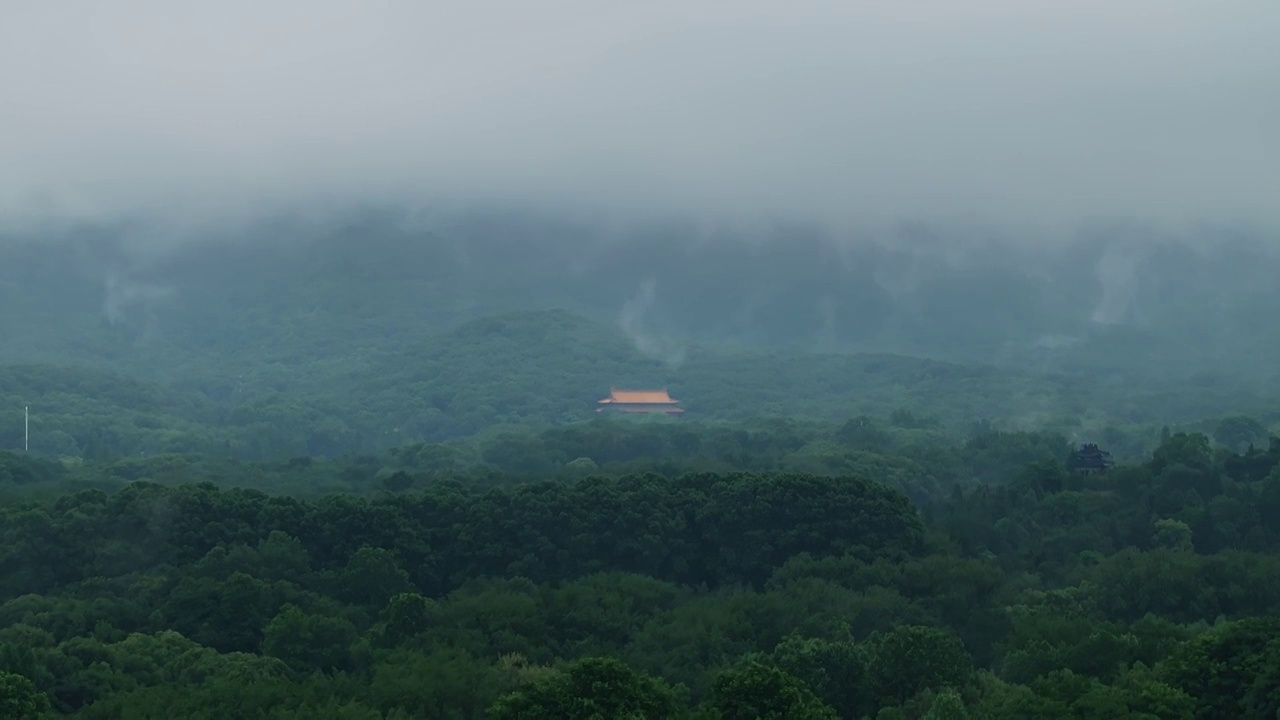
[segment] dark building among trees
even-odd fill
[[[1097,444],[1084,444],[1081,448],[1073,453],[1069,461],[1069,465],[1072,471],[1084,475],[1102,474],[1115,465],[1111,453],[1101,450]]]

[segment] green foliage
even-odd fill
[[[1254,418],[1239,416],[1223,418],[1217,425],[1213,434],[1213,439],[1235,451],[1243,450],[1244,446],[1267,440],[1268,434],[1266,428]]]
[[[682,420],[744,424],[767,416],[827,424],[839,447],[847,451],[886,452],[905,439],[963,435],[975,417],[987,418],[989,428],[1038,428],[1100,436],[1130,457],[1147,450],[1157,421],[1193,422],[1207,416],[1269,409],[1253,388],[1210,388],[1195,396],[1137,379],[1102,382],[1076,376],[960,364],[878,353],[826,354],[711,344],[691,349],[677,366],[647,357],[618,327],[560,310],[528,310],[459,320],[450,324],[421,324],[392,335],[364,334],[345,342],[261,326],[247,332],[262,342],[234,341],[220,354],[170,334],[156,347],[139,348],[123,336],[86,342],[120,342],[126,347],[110,359],[79,352],[43,357],[45,364],[0,364],[0,408],[13,408],[9,421],[0,416],[0,449],[22,448],[22,407],[32,408],[32,452],[49,457],[98,462],[179,454],[254,460],[380,452],[416,443],[462,442],[486,462],[503,470],[547,474],[583,456],[600,463],[654,457],[639,439],[612,459],[577,450],[554,451],[530,436],[529,430],[571,426],[597,418],[595,401],[613,385],[668,386],[688,411]],[[1259,421],[1232,415],[1215,435],[1230,443],[1265,440]],[[416,478],[393,467],[375,481],[394,493],[412,488]],[[110,327],[94,333],[115,336]]]
[[[800,679],[777,668],[757,662],[750,661],[740,666],[726,669],[715,677],[710,707],[724,720],[836,720],[835,710],[824,704]]]
[[[491,659],[477,657],[463,649],[440,647],[425,652],[397,651],[380,658],[371,670],[368,680],[368,704],[390,717],[428,717],[446,720],[477,720],[490,717],[488,709],[499,692],[513,684],[510,669],[494,663]]]
[[[660,680],[635,671],[616,658],[583,658],[536,680],[499,699],[489,713],[494,720],[602,720],[607,717],[622,720],[661,720],[677,717],[679,706],[675,692]]]
[[[1186,522],[1165,518],[1155,522],[1155,532],[1152,539],[1152,546],[1156,547],[1189,551],[1193,550],[1192,537],[1192,530]]]
[[[349,668],[351,661],[349,649],[356,638],[356,628],[344,618],[310,614],[293,605],[286,605],[279,614],[266,625],[261,651],[266,655],[279,658],[295,670],[306,671],[317,670],[330,672]]]
[[[799,679],[842,717],[855,717],[859,712],[875,705],[869,687],[867,655],[850,638],[831,640],[816,638],[803,638],[796,634],[790,634],[776,646],[768,660],[782,670]]]
[[[1231,293],[1235,314],[1207,313],[1192,300],[1147,306],[1151,332],[1088,322],[1094,257],[1059,259],[1057,301],[993,265],[922,283],[901,303],[879,285],[900,258],[863,247],[851,259],[793,233],[748,253],[668,232],[635,257],[585,242],[576,229],[472,217],[430,238],[392,214],[374,210],[328,238],[201,247],[139,265],[101,245],[0,244],[0,524],[0,717],[368,719],[525,717],[876,718],[882,720],[1111,717],[1138,720],[1276,716],[1280,668],[1280,439],[1274,439],[1276,379],[1154,376],[1151,368],[1204,366],[1270,367],[1264,314],[1234,341],[1221,321],[1257,305],[1247,290]],[[600,416],[594,402],[612,386],[667,386],[688,411],[680,418]],[[1122,464],[1102,476],[1076,476],[1063,465],[1075,442],[1102,442]],[[67,278],[65,252],[88,252],[88,267],[121,268],[111,284]],[[617,304],[660,274],[642,317],[619,328]],[[115,282],[173,286],[174,292],[121,294]],[[22,407],[31,406],[31,453],[23,448]],[[1074,340],[1055,348],[1025,346],[1056,333]],[[1267,273],[1255,290],[1277,298]],[[1235,271],[1271,262],[1249,256]],[[730,320],[749,307],[750,328]]]
[[[0,717],[9,718],[36,718],[47,710],[49,706],[47,697],[39,691],[29,679],[15,673],[0,671]]]
[[[969,720],[970,716],[967,710],[963,699],[959,693],[953,690],[947,690],[940,693],[935,697],[929,710],[922,720]]]
[[[391,598],[385,612],[386,617],[385,632],[388,644],[398,644],[428,629],[432,620],[433,608],[432,601],[416,593],[400,593]]]
[[[1239,453],[1210,447],[1204,435],[1172,433],[1149,461],[1088,478],[1065,473],[1066,441],[1052,433],[985,433],[960,442],[881,424],[890,441],[876,449],[850,448],[836,425],[799,422],[633,424],[612,419],[492,436],[477,445],[410,445],[379,455],[258,462],[178,455],[66,465],[11,453],[1,459],[13,500],[0,506],[0,671],[24,680],[55,714],[87,717],[440,718],[631,716],[635,717],[1144,718],[1253,717],[1275,712],[1271,618],[1280,606],[1280,529],[1269,509],[1280,508],[1280,443]],[[534,479],[475,468],[484,448],[519,438],[519,448],[542,453],[546,476]],[[382,481],[400,472],[414,479],[415,489],[390,494]],[[304,498],[233,486],[304,487]],[[707,469],[754,463],[775,471],[751,473]]]
[[[1242,717],[1273,717],[1280,713],[1280,619],[1273,617],[1258,617],[1223,623],[1178,648],[1163,666],[1161,675],[1169,684],[1185,692],[1196,701],[1195,718]]]
[[[972,671],[972,662],[959,638],[947,631],[935,628],[907,625],[901,625],[886,632],[874,633],[868,641],[869,649],[868,669],[870,685],[886,705],[900,704],[922,691],[962,685]]]
[[[337,589],[335,595],[351,603],[381,608],[394,596],[411,589],[409,574],[400,567],[393,553],[385,548],[365,546],[355,552],[337,578]]]

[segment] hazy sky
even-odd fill
[[[1280,3],[1275,0],[843,0],[484,1],[228,0],[199,3],[49,0],[0,4],[0,212],[9,217],[167,206],[235,209],[250,201],[336,196],[516,197],[619,208],[760,212],[835,219],[907,215],[972,215],[998,221],[1073,222],[1094,216],[1125,215],[1154,220],[1280,221]]]

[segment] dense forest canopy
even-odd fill
[[[1270,257],[1244,240],[1209,258],[1177,242],[1130,246],[1103,235],[1053,254],[965,240],[963,253],[925,229],[904,227],[896,241],[839,238],[792,226],[738,238],[668,222],[605,238],[590,225],[513,211],[415,215],[378,207],[317,227],[295,218],[254,226],[243,234],[162,247],[131,245],[136,225],[0,239],[0,408],[0,710],[8,716],[326,718],[1077,718],[1181,719],[1274,716],[1280,529],[1272,521],[1280,463],[1275,377],[1256,359],[1277,346],[1267,317]],[[671,419],[596,412],[614,387],[666,388],[685,412]],[[1083,442],[1100,443],[1119,463],[1098,476],[1074,473],[1070,453]]]
[[[386,236],[360,251],[323,239],[283,241],[272,251],[212,244],[153,258],[150,273],[68,282],[59,244],[4,246],[30,272],[6,274],[6,291],[30,312],[5,315],[17,343],[5,343],[0,394],[9,410],[0,438],[0,708],[13,717],[514,718],[1164,718],[1269,717],[1279,709],[1270,652],[1277,639],[1276,493],[1280,448],[1269,385],[1256,379],[1178,376],[1189,368],[1135,374],[1119,327],[1095,368],[1005,356],[969,363],[962,352],[931,358],[770,336],[768,312],[753,315],[757,335],[713,333],[714,313],[673,324],[657,308],[658,291],[629,295],[617,272],[577,271],[596,282],[576,286],[529,255],[512,258],[531,286],[504,285],[499,262],[488,285],[444,264],[439,289],[423,272],[457,247]],[[686,411],[680,418],[599,415],[596,401],[614,387],[667,387]],[[1071,451],[1084,440],[1103,444],[1121,462],[1100,476],[1072,473]],[[765,246],[734,248],[746,266],[786,265]],[[129,255],[86,241],[76,252],[105,252],[86,268]],[[23,452],[22,407],[33,408],[29,452]],[[789,292],[812,290],[802,269]],[[795,307],[775,306],[780,329]],[[484,296],[452,307],[432,300]],[[413,247],[436,259],[408,262]]]
[[[17,454],[0,455],[0,483],[9,498],[0,512],[0,677],[10,712],[139,717],[577,717],[1176,718],[1269,717],[1279,709],[1271,649],[1280,639],[1278,566],[1280,438],[1235,452],[1199,434],[1168,433],[1149,460],[1092,477],[1070,473],[1060,438],[990,433],[955,448],[888,444],[858,452],[864,477],[892,478],[918,492],[914,500],[885,482],[848,475],[696,471],[697,457],[666,461],[668,473],[610,475],[591,471],[545,479],[438,472],[426,447],[393,455],[402,465],[390,474],[360,459],[237,465],[225,461],[66,465]],[[299,498],[245,486],[291,490],[323,478],[346,478],[352,485]],[[927,473],[966,466],[993,474],[941,481]],[[699,443],[718,443],[716,428],[689,428]],[[847,444],[866,434],[859,422],[839,435]]]
[[[1102,438],[1132,459],[1150,450],[1162,425],[1207,432],[1221,419],[1246,414],[1271,427],[1279,388],[1267,359],[1278,346],[1271,323],[1273,259],[1259,242],[1237,237],[1208,256],[1193,246],[1147,239],[1131,247],[1109,235],[1050,251],[902,229],[899,243],[782,227],[755,237],[723,236],[673,222],[611,235],[587,223],[522,212],[415,213],[376,207],[321,227],[290,217],[253,225],[238,236],[136,244],[137,225],[83,227],[46,236],[0,238],[0,337],[0,447],[21,447],[21,407],[32,406],[32,450],[69,458],[196,452],[246,459],[381,451],[416,442],[468,441],[509,428],[550,427],[587,420],[611,386],[668,387],[698,421],[741,421],[780,416],[835,425],[862,414],[886,423],[894,412],[914,413],[962,437],[979,420],[1005,430],[1051,430],[1078,441]]]
[[[158,248],[129,246],[129,225],[0,241],[0,330],[0,712],[14,717],[479,718],[1124,718],[1135,720],[1273,716],[1280,708],[1274,663],[1280,579],[1280,421],[1272,372],[1253,360],[1276,345],[1266,315],[1270,256],[1242,241],[1208,260],[1176,242],[1133,249],[1104,237],[1051,254],[969,243],[962,254],[918,227],[901,230],[909,244],[848,241],[794,226],[751,238],[701,235],[676,222],[603,239],[588,226],[519,213],[470,212],[424,219],[382,208],[318,229],[296,219],[255,226],[250,234]],[[604,414],[598,401],[615,388],[666,388],[684,411],[679,417]],[[1098,443],[1118,461],[1100,474],[1081,475],[1071,453],[1083,443]]]
[[[1143,0],[1042,3],[686,2],[288,0],[191,3],[115,0],[111,12],[56,3],[4,3],[0,22],[0,720],[1193,720],[1280,719],[1280,282],[1279,3]]]

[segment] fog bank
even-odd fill
[[[147,0],[11,4],[0,12],[0,215],[9,223],[55,217],[98,218],[159,209],[187,218],[218,218],[281,204],[361,201],[494,200],[635,216],[688,212],[727,217],[793,217],[832,223],[885,223],[911,218],[1006,225],[1023,234],[1119,217],[1166,224],[1205,221],[1276,226],[1280,179],[1279,4],[1265,0],[1213,3],[1180,0],[1038,4],[993,0],[966,2],[657,2],[616,4],[564,0],[449,3],[232,0],[198,7]]]

